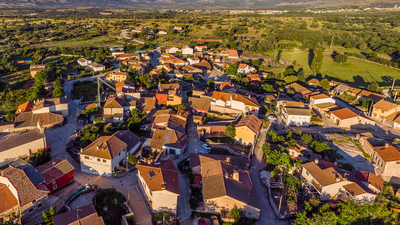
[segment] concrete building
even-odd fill
[[[87,66],[95,72],[99,72],[105,70],[105,66],[101,64],[94,62],[90,64]]]
[[[170,54],[174,54],[179,51],[180,51],[180,49],[176,47],[172,46],[173,47],[170,47],[166,49],[166,53]]]
[[[369,125],[374,126],[375,122],[364,116],[356,113],[351,110],[347,108],[343,108],[343,109],[336,110],[331,112],[330,117],[330,118],[337,126],[346,128],[350,128],[356,125]]]
[[[252,146],[254,143],[259,133],[260,129],[262,125],[262,121],[254,115],[247,115],[249,116],[244,116],[235,127],[236,131],[236,133],[235,140],[239,142],[240,144],[248,146]]]
[[[52,193],[60,189],[64,186],[74,181],[74,167],[65,159],[55,158],[50,161],[44,164],[37,167],[36,168],[39,174],[43,177],[44,181],[44,183],[49,191]]]
[[[372,112],[371,117],[378,120],[382,122],[384,122],[385,118],[394,113],[396,113],[400,111],[400,105],[396,105],[396,104],[382,100],[373,105],[373,109]]]
[[[321,161],[316,158],[315,162],[310,162],[303,165],[301,176],[310,184],[316,189],[322,201],[326,201],[330,199],[343,199],[347,201],[351,199],[354,199],[360,202],[371,202],[375,201],[376,195],[375,193],[354,176],[348,173],[341,170],[334,164],[329,162]]]
[[[87,173],[104,176],[111,176],[116,169],[120,166],[124,167],[128,155],[127,152],[127,147],[128,145],[118,138],[114,136],[101,136],[96,140],[85,148],[81,150],[80,154],[81,168],[81,172]]]
[[[177,203],[180,192],[179,191],[179,172],[172,161],[173,160],[168,160],[164,161],[157,162],[150,164],[141,163],[137,165],[138,173],[139,183],[143,190],[152,208],[154,213],[163,212],[169,212],[177,215]]]
[[[105,78],[107,81],[120,82],[124,81],[126,80],[128,76],[128,72],[115,71],[112,71],[108,72]]]
[[[125,118],[129,117],[131,110],[135,109],[136,107],[136,101],[134,100],[129,100],[128,98],[122,97],[115,97],[107,99],[107,100],[103,108],[103,113],[104,115],[103,120],[107,122],[108,121],[119,122],[123,122]]]
[[[50,113],[48,112],[55,113],[61,113],[63,117],[67,117],[69,114],[68,106],[69,108],[69,102],[67,98],[65,97],[61,97],[57,98],[47,99],[40,100],[35,102],[33,108],[32,107],[32,112],[33,114]]]
[[[312,106],[326,103],[330,103],[335,104],[336,102],[336,100],[332,98],[325,94],[317,94],[319,95],[314,95],[310,96],[310,105]]]
[[[249,97],[242,95],[234,93],[229,93],[214,91],[211,100],[211,110],[216,111],[224,112],[224,108],[232,109],[241,112],[248,114],[253,114],[257,116],[258,116],[260,106],[255,98]]]
[[[186,46],[182,48],[182,54],[185,55],[193,55],[194,51],[194,49],[188,46]]]
[[[220,214],[222,218],[227,218],[232,208],[237,207],[242,213],[242,215],[252,219],[259,219],[260,213],[260,206],[255,188],[253,186],[249,175],[248,166],[250,163],[248,159],[244,157],[232,156],[201,154],[196,154],[192,153],[190,157],[190,163],[193,173],[197,174],[201,174],[202,179],[201,186],[202,184],[203,193],[204,207],[206,212]]]
[[[86,58],[81,58],[77,60],[77,63],[81,66],[85,67],[94,62],[92,60],[84,59]]]
[[[38,65],[30,65],[30,72],[32,77],[34,77],[38,71],[41,71],[46,69],[46,65],[45,64],[42,64]]]
[[[6,165],[18,159],[26,157],[36,153],[40,149],[46,148],[46,138],[44,134],[39,130],[31,130],[33,131],[28,131],[17,133],[11,133],[1,137],[3,138],[0,141],[0,166]]]
[[[76,209],[71,210],[67,212],[63,213],[53,216],[53,225],[79,225],[83,224],[98,225],[105,225],[105,224],[101,216],[98,216],[98,215],[93,205],[90,204]]]
[[[311,118],[312,116],[310,112],[310,109],[296,108],[282,107],[282,118],[286,125],[289,126],[309,126],[310,124]]]

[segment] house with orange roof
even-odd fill
[[[384,181],[394,183],[400,183],[400,153],[399,149],[387,143],[383,145],[374,147],[374,151],[371,155],[371,158],[374,164],[376,174],[381,176]]]
[[[239,73],[243,75],[251,73],[253,73],[257,72],[255,68],[246,64],[244,64],[240,63],[238,66],[237,73]]]
[[[33,102],[29,101],[27,102],[26,102],[20,105],[16,111],[15,114],[18,114],[22,112],[31,112],[33,108],[34,104]]]
[[[376,119],[382,122],[384,122],[385,118],[398,112],[400,112],[400,105],[395,104],[387,101],[381,100],[380,101],[374,104],[373,107],[371,117],[374,119]]]
[[[166,49],[166,53],[171,54],[175,54],[175,53],[180,51],[180,49],[176,47],[172,46],[167,48]]]
[[[148,164],[144,163],[140,163],[137,165],[139,182],[140,186],[144,192],[147,198],[148,203],[149,202],[154,213],[163,212],[169,212],[177,215],[177,210],[178,198],[180,193],[179,188],[179,172],[174,164],[171,160],[167,160]]]
[[[262,82],[259,74],[248,74],[246,77],[248,78],[249,82],[254,84],[257,85],[261,85]]]
[[[239,55],[238,51],[233,49],[230,49],[228,52],[228,58],[231,59],[238,59],[240,58]]]
[[[375,102],[379,102],[379,101],[384,99],[385,96],[381,94],[376,93],[364,90],[363,90],[357,95],[357,99],[360,101],[364,101],[366,99],[370,99],[374,101]]]
[[[336,100],[325,94],[316,94],[318,95],[314,95],[310,96],[310,105],[312,106],[321,104],[326,103],[330,103],[335,104],[336,102]]]
[[[185,55],[193,55],[194,51],[194,49],[188,46],[184,46],[182,49],[182,54]]]
[[[214,110],[212,106],[218,106],[232,109],[235,111],[239,111],[245,113],[258,115],[258,114],[260,107],[256,99],[249,96],[246,96],[234,93],[228,93],[216,91],[214,91],[211,98],[211,110]],[[221,109],[216,109],[217,111]]]
[[[349,128],[356,125],[370,125],[374,126],[375,124],[376,123],[365,116],[357,113],[347,108],[342,108],[344,109],[335,110],[330,112],[330,118],[338,127]]]
[[[262,125],[262,121],[254,115],[247,115],[242,118],[236,126],[235,129],[236,129],[236,133],[235,140],[241,144],[244,145],[248,146],[252,146],[253,145],[255,140],[258,135]]]
[[[162,53],[161,56],[161,58],[168,58],[172,57],[172,54],[164,53]]]
[[[306,186],[313,186],[315,190],[319,195],[322,201],[326,201],[330,199],[342,199],[346,201],[353,199],[361,203],[364,202],[374,202],[377,195],[361,181],[355,176],[345,171],[339,169],[338,166],[333,163],[315,159],[316,161],[303,164],[301,175],[305,180],[307,184]],[[312,192],[310,188],[307,189]]]
[[[108,81],[119,82],[124,81],[126,80],[128,76],[128,72],[124,72],[115,70],[113,71],[111,71],[106,74],[105,79]]]
[[[44,99],[35,102],[32,111],[33,114],[47,113],[51,112],[52,113],[61,113],[66,118],[69,114],[69,109],[68,111],[69,104],[69,100],[65,97],[60,97],[58,98]]]
[[[285,86],[285,88],[287,92],[290,91],[294,92],[295,96],[295,98],[301,98],[306,96],[312,93],[310,90],[299,84],[295,82],[296,83],[292,83]]]
[[[139,63],[136,63],[129,65],[129,69],[133,69],[135,70],[137,75],[140,74],[144,74],[145,72],[145,66],[138,62]]]
[[[135,109],[136,107],[136,101],[134,100],[129,100],[128,98],[124,97],[115,97],[107,99],[103,107],[103,111],[104,115],[103,119],[106,121],[121,122],[123,122],[125,118],[129,117],[131,110]]]

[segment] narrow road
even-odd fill
[[[120,36],[123,38],[129,40],[127,41],[132,41],[136,42],[140,44],[145,44],[143,43],[145,42],[134,39],[131,39],[128,35],[127,37],[126,32],[129,30],[127,29],[123,29],[125,30],[121,30]]]

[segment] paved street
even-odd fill
[[[127,33],[128,29],[123,29],[125,30],[121,30],[120,36],[128,40],[128,41],[132,41],[136,42],[140,44],[145,44],[143,43],[145,42],[141,41],[135,39],[131,39],[128,35],[127,37],[126,31]]]
[[[258,176],[258,171],[264,169],[265,165],[264,153],[262,151],[262,145],[266,142],[267,134],[268,130],[264,129],[261,132],[257,145],[254,150],[254,154],[251,159],[251,165],[250,176],[254,187],[257,193],[259,202],[261,207],[260,218],[256,224],[258,225],[269,224],[274,224],[278,225],[282,224],[288,224],[284,221],[280,221],[275,218],[277,218],[269,202],[268,197],[268,192],[267,188],[263,187]]]

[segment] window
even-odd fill
[[[381,163],[381,168],[383,165],[383,163]]]
[[[56,181],[53,181],[52,184],[55,185],[56,183]]]
[[[38,206],[38,208],[39,210],[42,206],[41,202]]]
[[[107,160],[103,159],[103,163],[106,163],[106,161]]]
[[[53,188],[53,190],[57,189],[57,185],[54,185]]]
[[[87,156],[83,157],[88,160],[89,160],[89,157]]]
[[[307,176],[309,176],[309,172],[307,170],[306,172]]]
[[[96,161],[101,162],[101,159],[99,158],[96,159],[98,160]]]
[[[396,164],[399,165],[400,163],[400,161],[397,161]]]
[[[32,203],[33,204],[37,201],[35,200],[33,200]]]
[[[31,208],[30,210],[29,208],[29,213],[32,213],[33,212],[33,208]]]

